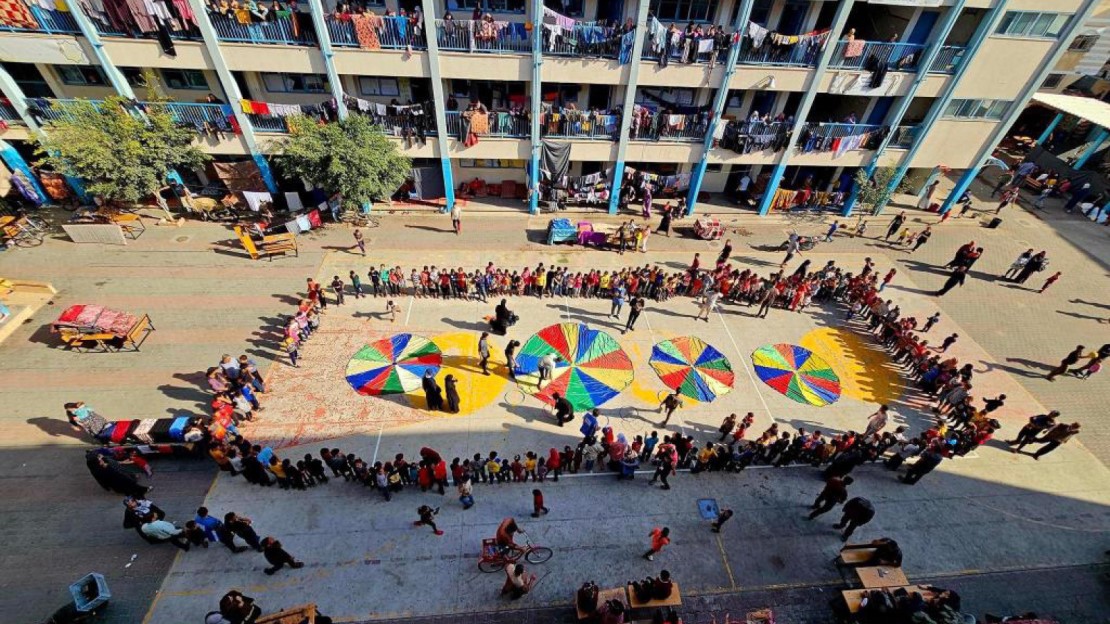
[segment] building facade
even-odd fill
[[[9,0],[0,24],[5,160],[30,153],[27,138],[64,110],[64,100],[117,94],[143,101],[143,70],[158,72],[180,121],[196,128],[202,146],[221,160],[252,158],[265,170],[290,113],[373,115],[419,167],[441,167],[448,189],[473,179],[529,185],[528,171],[544,140],[570,144],[569,180],[580,181],[600,173],[619,189],[622,173],[633,170],[659,176],[696,211],[698,200],[728,205],[747,177],[754,200],[734,207],[765,214],[805,200],[847,213],[852,209],[854,172],[894,166],[898,177],[939,166],[976,171],[1096,8],[1095,0],[366,0],[356,8],[333,0],[242,5],[196,0],[90,0],[66,5],[50,0]],[[718,25],[727,34],[711,44],[665,31],[673,24],[681,32]],[[476,120],[465,112],[473,100],[486,111]]]

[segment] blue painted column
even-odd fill
[[[1005,13],[1007,0],[1000,0],[998,4],[987,11],[976,30],[961,61],[957,66],[956,72],[941,94],[934,102],[923,121],[917,128],[911,145],[899,163],[888,187],[892,192],[898,187],[931,131],[948,106],[984,41],[994,32]],[[881,211],[882,206],[876,206],[876,215]]]
[[[34,190],[40,197],[42,203],[48,203],[51,201],[44,189],[26,161],[16,149],[6,141],[0,140],[0,159],[13,171],[18,171],[22,173],[24,178],[29,181]]]
[[[649,4],[648,0],[639,0],[636,19],[631,61],[628,67],[628,80],[622,110],[618,140],[616,160],[614,164],[609,205],[609,213],[616,215],[619,209],[619,200],[625,167],[625,160],[629,139],[639,72],[642,58],[645,35],[647,31],[647,17]]]
[[[1004,118],[1000,120],[990,138],[983,143],[972,163],[958,181],[954,189],[944,201],[940,209],[940,215],[950,210],[957,199],[967,191],[982,167],[1031,100],[1048,75],[1053,69],[1085,22],[1099,5],[1099,0],[1084,0],[1083,4],[1068,23],[1066,30],[1060,34],[1052,51],[1040,64],[1038,72],[1027,81],[1019,97],[1013,101]]]
[[[334,52],[321,0],[309,0],[308,2],[320,47],[323,56],[332,94],[337,103],[337,114],[340,120],[347,118],[348,110],[344,100],[344,94],[342,84],[334,62]]]
[[[1058,113],[1049,124],[1038,138],[1037,141],[1037,146],[1041,145],[1047,140],[1058,125],[1064,118],[1064,113]]]
[[[452,166],[450,158],[448,129],[446,119],[446,100],[439,62],[438,33],[435,22],[434,4],[433,0],[422,0],[422,7],[425,19],[425,31],[428,48],[428,56],[434,104],[434,110],[437,133],[437,141],[439,149],[445,189],[445,204],[443,212],[450,212],[454,207],[456,201]]]
[[[787,144],[769,179],[759,205],[759,214],[764,217],[770,210],[772,201],[784,174],[791,155],[795,149],[801,129],[805,123],[819,90],[819,86],[834,53],[838,46],[836,44],[845,25],[856,0],[841,0],[837,7],[830,30],[830,40],[821,54],[817,64],[806,86],[806,90],[796,113],[796,118]]]
[[[693,215],[708,163],[708,157],[713,147],[714,135],[721,123],[721,119],[728,101],[729,87],[735,71],[742,42],[738,41],[730,46],[721,84],[718,86],[713,105],[713,109],[708,126],[702,153],[693,173],[687,198],[687,215]],[[737,18],[733,26],[733,33],[739,33],[748,24],[754,0],[741,0],[742,4],[737,14]]]
[[[967,0],[956,0],[952,7],[948,7],[937,33],[930,33],[931,43],[926,49],[918,64],[914,79],[907,93],[900,97],[888,118],[890,131],[883,140],[864,170],[869,180],[873,174],[881,158],[887,149],[919,89],[926,79],[934,62],[957,21]],[[843,206],[842,217],[850,216],[858,196],[859,188],[857,184],[853,184],[850,194]]]
[[[1088,161],[1103,145],[1110,134],[1108,130],[1100,127],[1096,136],[1091,144],[1072,166],[1073,170],[1080,170]]]
[[[257,165],[269,193],[278,193],[279,189],[268,162],[259,149],[253,127],[248,115],[242,112],[240,102],[243,96],[222,54],[217,35],[209,19],[208,12],[203,0],[187,0],[197,19],[198,26],[202,36],[204,45],[219,79],[222,89],[242,132],[242,137],[250,155]]]
[[[533,28],[532,33],[532,69],[530,89],[530,164],[527,178],[528,186],[529,212],[534,215],[539,213],[539,183],[540,179],[539,166],[542,144],[540,133],[540,120],[542,93],[543,33],[542,23],[543,19],[543,0],[533,0],[531,7]]]
[[[104,49],[99,33],[96,27],[84,13],[80,3],[74,2],[69,8],[71,14],[93,51],[103,71],[116,92],[122,97],[131,100],[135,100],[136,96],[127,80],[114,64],[108,54]]]

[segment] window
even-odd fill
[[[1046,89],[1050,89],[1055,88],[1059,85],[1063,78],[1065,74],[1049,74],[1043,83],[1041,88]]]
[[[636,93],[635,103],[640,104],[645,104],[651,107],[666,106],[670,105],[685,106],[693,105],[694,97],[694,89],[690,88],[676,88],[672,89],[664,89],[656,90],[638,89]]]
[[[56,68],[60,78],[63,83],[68,85],[87,86],[103,86],[108,84],[108,80],[99,67],[82,65],[57,65]]]
[[[267,91],[271,92],[300,93],[326,93],[329,89],[329,85],[325,76],[312,74],[264,73],[262,75],[264,85]]]
[[[710,0],[651,0],[651,13],[662,22],[710,22],[714,19],[717,2]]]
[[[174,89],[193,90],[208,90],[209,86],[203,71],[197,70],[184,70],[162,69],[162,76],[167,87]]]
[[[544,0],[544,7],[560,13],[566,16],[577,17],[582,17],[584,14],[584,0]],[[486,2],[490,2],[494,0],[483,0]],[[469,0],[472,2],[475,0]]]
[[[1054,13],[1044,13],[1020,11],[1008,11],[995,33],[1000,35],[1021,36],[1054,39],[1058,38],[1071,18],[1070,14]]]
[[[986,100],[970,99],[968,100],[952,100],[945,111],[943,116],[947,118],[979,119],[996,120],[1001,120],[1012,102],[1001,100]]]
[[[27,97],[35,97],[54,98],[54,94],[38,69],[34,64],[26,63],[5,62],[0,64],[11,76]]]
[[[142,69],[133,67],[120,67],[119,70],[129,85],[133,87],[146,87]]]
[[[763,25],[767,24],[770,17],[772,7],[774,0],[755,0],[749,17],[749,21]],[[728,23],[730,28],[737,20],[742,3],[738,1],[734,3],[732,13]]]
[[[1099,35],[1080,35],[1073,40],[1068,49],[1074,51],[1086,51],[1091,49],[1099,39]]]
[[[400,94],[398,79],[392,78],[385,78],[359,77],[359,90],[362,95],[381,96],[399,96]]]

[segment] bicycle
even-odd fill
[[[481,552],[478,563],[479,570],[484,573],[493,573],[504,569],[507,564],[514,563],[523,557],[526,562],[533,564],[541,564],[551,559],[554,551],[548,547],[535,546],[525,534],[525,543],[523,547],[515,544],[509,547],[507,552],[503,552],[494,539],[483,539]],[[519,531],[517,535],[522,535],[524,531]]]

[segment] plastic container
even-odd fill
[[[107,603],[110,599],[111,595],[104,576],[98,573],[90,573],[68,587],[73,598],[76,609],[81,612],[89,612]]]

